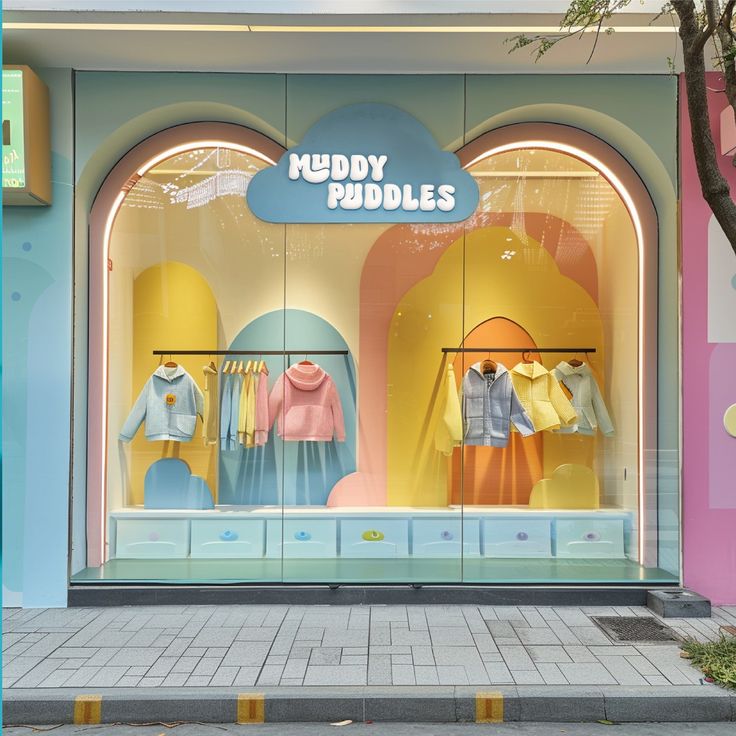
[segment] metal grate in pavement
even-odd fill
[[[605,634],[615,642],[635,642],[639,643],[658,642],[679,642],[680,639],[674,630],[662,623],[656,618],[649,616],[592,616],[591,618],[597,626],[603,630]]]

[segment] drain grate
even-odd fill
[[[673,629],[663,624],[655,618],[650,616],[641,617],[633,616],[629,617],[623,616],[600,616],[591,618],[614,642],[679,642],[680,639]]]

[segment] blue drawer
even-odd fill
[[[458,517],[446,519],[412,519],[412,556],[419,557],[429,557],[458,558],[462,555],[469,557],[478,557],[480,553],[480,523],[478,519],[461,521]]]
[[[512,519],[487,519],[483,521],[483,553],[485,557],[504,558],[547,558],[552,556],[551,545],[551,521],[546,519],[527,519],[521,517]]]
[[[265,540],[265,521],[256,519],[252,520],[246,519],[206,519],[208,520],[191,520],[191,558],[247,558],[260,557],[264,556]]]
[[[384,558],[407,557],[409,553],[409,524],[408,519],[390,519],[373,517],[358,519],[340,519],[340,556],[350,558]]]
[[[171,519],[147,519],[117,519],[116,524],[116,534],[115,557],[119,558],[140,559],[185,558],[189,555],[189,520]]]
[[[337,554],[337,523],[335,519],[287,519],[283,520],[269,520],[267,531],[267,557],[279,557],[283,554],[284,558],[335,558]]]
[[[567,520],[557,519],[556,524],[556,556],[562,558],[624,558],[624,519],[607,519],[591,518],[589,519],[571,519]]]

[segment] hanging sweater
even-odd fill
[[[597,383],[589,366],[584,364],[574,367],[563,361],[558,364],[552,372],[553,376],[564,384],[570,391],[572,395],[572,404],[577,413],[577,420],[573,425],[561,427],[559,431],[563,433],[578,433],[586,435],[593,435],[598,428],[605,436],[612,436],[614,432],[614,427]]]
[[[557,429],[562,425],[566,425],[576,420],[576,413],[572,405],[563,392],[556,378],[539,363],[535,361],[531,363],[519,363],[511,371],[514,387],[524,409],[531,418],[534,428],[537,432],[548,429]]]
[[[269,415],[268,374],[263,367],[257,376],[257,382],[255,394],[255,445],[260,446],[265,445],[268,439],[268,435],[270,426]]]
[[[218,404],[219,400],[218,381],[219,376],[217,370],[208,365],[203,367],[204,381],[204,404],[203,427],[203,437],[205,445],[210,445],[217,444],[219,433],[219,427]]]
[[[269,398],[269,417],[271,422],[276,421],[279,436],[288,441],[331,441],[334,437],[341,442],[345,440],[345,431],[342,407],[336,387],[331,377],[317,364],[307,365],[297,364],[292,366],[277,379]]]
[[[146,383],[123,426],[119,436],[122,441],[127,442],[131,441],[145,420],[145,436],[148,441],[171,441],[186,442],[191,440],[195,431],[197,415],[204,416],[204,397],[194,380],[180,364],[174,368],[159,366]]]
[[[453,365],[449,363],[447,367],[446,377],[440,392],[440,409],[441,413],[438,419],[435,435],[435,446],[436,450],[447,456],[451,456],[454,447],[461,446],[463,431],[462,414]]]

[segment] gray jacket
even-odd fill
[[[614,427],[597,383],[589,366],[584,363],[580,366],[574,367],[563,361],[559,363],[552,373],[558,381],[562,382],[572,394],[572,404],[578,416],[577,422],[569,426],[563,426],[558,431],[562,433],[578,433],[586,435],[593,435],[598,428],[605,436],[612,436],[614,432]]]
[[[464,444],[471,445],[505,447],[508,442],[511,421],[523,436],[528,436],[534,433],[534,426],[529,416],[523,407],[514,389],[511,377],[506,367],[498,362],[496,373],[484,376],[481,371],[481,363],[477,362],[467,371],[462,381],[462,405],[464,425]]]

